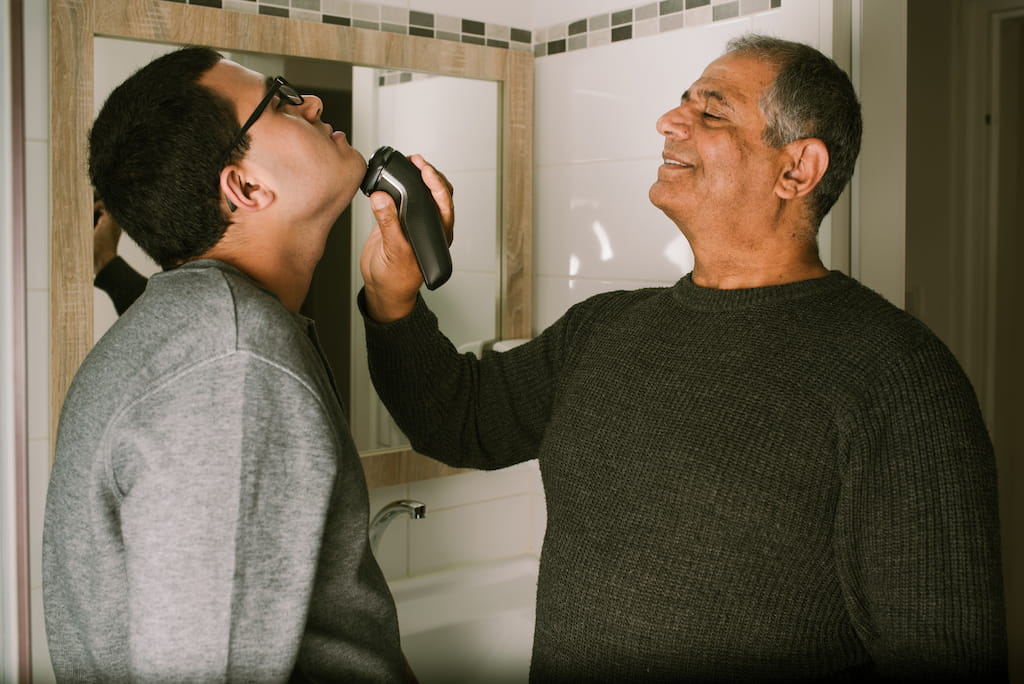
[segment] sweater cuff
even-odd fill
[[[133,269],[120,255],[115,255],[96,275],[93,282],[94,286],[104,291],[110,296],[118,315],[123,314],[132,303],[142,294],[146,287],[148,279]]]
[[[428,307],[422,296],[418,294],[414,308],[406,317],[389,323],[378,323],[368,316],[362,289],[357,296],[357,305],[363,317],[365,328],[365,338],[371,375],[375,383],[385,378],[375,378],[377,369],[400,370],[394,378],[413,377],[413,370],[444,368],[449,356],[457,356],[455,348],[439,329],[437,317]]]
[[[357,307],[363,319],[367,332],[384,333],[391,331],[398,333],[408,327],[417,327],[428,323],[434,316],[427,306],[421,295],[417,293],[415,306],[411,312],[403,318],[387,323],[380,323],[369,316],[366,301],[365,286],[358,291],[356,301]]]

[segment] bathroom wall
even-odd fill
[[[611,289],[670,284],[689,270],[693,256],[673,225],[647,202],[647,192],[660,162],[661,140],[653,125],[733,35],[751,30],[771,32],[831,50],[832,0],[670,0],[632,5],[628,0],[533,0],[529,3],[470,0],[409,0],[398,8],[336,0],[223,0],[223,9],[288,14],[293,17],[371,26],[380,30],[401,30],[533,50],[536,55],[534,331],[539,331],[555,320],[568,306],[592,294]],[[394,498],[416,497],[429,505],[426,520],[395,523],[385,536],[380,556],[389,578],[426,572],[455,564],[538,552],[544,524],[544,509],[537,465],[530,463],[502,472],[469,474],[371,491],[372,512]],[[32,535],[33,669],[37,683],[52,680],[43,630],[39,565],[42,516],[51,441],[48,410],[49,203],[48,82],[49,3],[38,0],[25,3],[26,93],[28,340],[30,499]]]

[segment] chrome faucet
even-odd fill
[[[369,527],[369,538],[372,552],[376,554],[382,537],[389,524],[396,518],[404,514],[414,519],[423,519],[426,515],[426,504],[413,500],[398,500],[385,505],[373,518]]]

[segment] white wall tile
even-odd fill
[[[408,155],[418,153],[445,172],[454,171],[496,169],[498,146],[496,125],[498,101],[497,83],[488,81],[432,76],[380,89],[380,112],[389,112],[390,128],[381,127],[380,138]],[[460,144],[451,145],[452,140],[458,140]]]
[[[684,14],[684,26],[692,28],[698,28],[702,26],[710,24],[713,20],[713,7],[709,5],[688,10]]]
[[[495,172],[465,171],[449,171],[442,167],[442,171],[455,188],[454,197],[456,220],[454,239],[451,248],[453,262],[458,270],[496,272],[499,264],[499,248],[497,238],[497,176]]]
[[[356,2],[352,2],[352,18],[367,21],[379,22],[381,14],[381,5],[376,3]]]
[[[486,37],[489,39],[493,39],[503,41],[511,41],[511,30],[510,26],[506,25],[487,23],[485,29]]]
[[[657,17],[640,21],[639,21],[634,24],[633,39],[648,37],[657,34],[659,31],[659,21]]]
[[[461,18],[442,14],[435,14],[434,25],[435,31],[444,32],[455,34],[460,34],[462,29],[462,23]]]
[[[49,118],[50,92],[48,39],[50,15],[48,2],[41,0],[22,3],[24,15],[24,37],[25,91],[26,104],[25,121],[26,138],[30,140],[45,140],[49,138]]]
[[[29,439],[48,439],[50,430],[49,397],[49,290],[34,290],[26,293],[27,373],[28,389],[27,387],[28,435]]]
[[[30,290],[48,290],[50,286],[49,280],[50,246],[50,196],[49,173],[49,143],[45,140],[30,140],[25,143],[26,187],[25,205],[26,217],[26,287]]]
[[[254,14],[258,13],[259,6],[254,3],[250,0],[224,0],[223,9],[228,10]]]
[[[321,0],[321,11],[325,14],[330,14],[336,16],[352,17],[352,4],[351,0]]]
[[[383,23],[390,23],[404,25],[408,23],[408,10],[406,6],[398,7],[384,4],[381,8],[381,19]]]
[[[690,270],[693,261],[686,246],[680,251],[681,236],[676,226],[648,200],[648,192],[661,162],[660,152],[643,159],[544,167],[536,168],[538,191],[535,198],[535,268],[538,276],[567,276],[579,278],[673,282]]]
[[[755,15],[750,18],[752,30],[806,43],[828,52],[831,48],[831,35],[822,36],[821,17],[823,3],[819,0],[785,0],[781,8],[771,12]]]
[[[30,569],[31,666],[33,682],[51,682],[55,680],[46,643],[40,578],[42,521],[39,505],[44,502],[48,478],[42,464],[48,466],[50,450],[49,433],[49,196],[49,116],[50,100],[49,57],[49,2],[24,2],[24,30],[26,170],[26,270],[28,291],[26,295],[27,399],[30,470],[29,475],[30,519],[29,523]]]
[[[655,154],[662,148],[653,123],[668,107],[671,101],[659,92],[659,84],[647,74],[638,79],[638,61],[631,56],[639,42],[625,41],[634,45],[623,48],[617,43],[541,58],[535,62],[536,119],[535,124],[535,164],[542,165],[625,158]]]
[[[538,165],[612,159],[626,159],[660,152],[662,144],[654,126],[658,117],[677,103],[682,92],[697,79],[707,64],[721,54],[728,38],[750,29],[750,19],[745,19],[693,30],[685,29],[542,58],[535,62],[536,82],[535,160]]]
[[[433,291],[422,289],[421,294],[431,309],[443,323],[441,327],[456,347],[472,341],[495,339],[497,330],[496,303],[497,273],[464,271],[456,269],[450,279],[444,286]]]

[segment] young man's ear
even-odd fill
[[[273,200],[273,193],[261,185],[258,180],[249,176],[238,166],[232,164],[223,168],[220,175],[220,188],[225,198],[229,211],[235,213],[241,210],[257,210],[267,207]]]
[[[776,195],[783,199],[794,199],[808,195],[818,184],[828,168],[829,156],[826,146],[819,138],[808,138],[795,141],[786,146],[786,165],[776,184]]]

